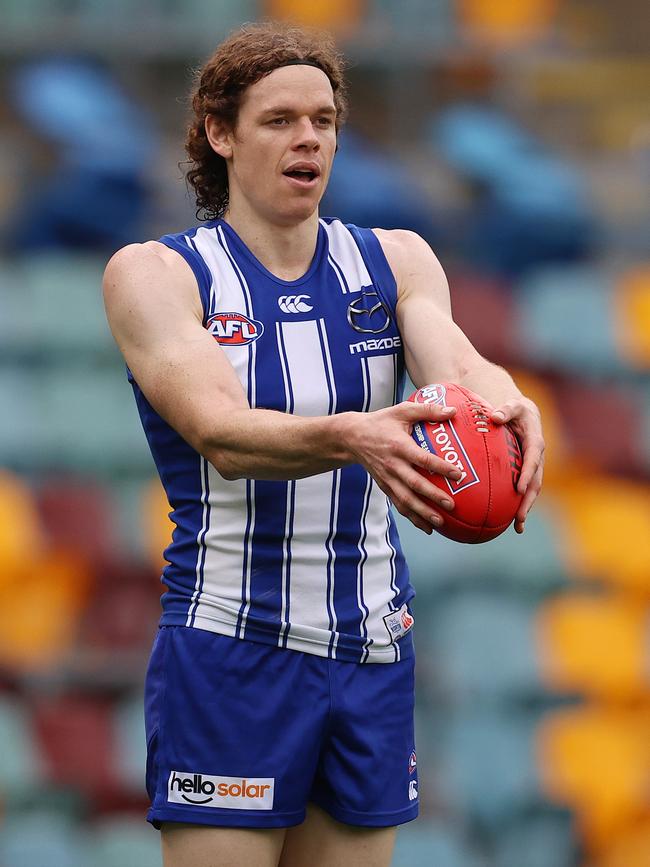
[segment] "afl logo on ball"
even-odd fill
[[[209,317],[206,323],[206,328],[220,345],[235,346],[245,346],[255,341],[263,334],[264,328],[263,323],[236,312],[217,313]]]
[[[433,384],[422,388],[417,391],[414,398],[414,402],[427,404],[434,403],[442,406],[446,406],[446,402],[445,398],[446,394],[446,387],[442,384]]]

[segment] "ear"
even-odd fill
[[[208,114],[205,120],[205,130],[208,141],[214,151],[225,159],[229,159],[232,155],[231,132],[222,119],[216,115]]]

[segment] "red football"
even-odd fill
[[[414,425],[412,436],[420,447],[454,464],[462,473],[461,479],[454,481],[419,468],[419,472],[447,493],[451,494],[455,504],[453,511],[448,513],[437,507],[445,522],[438,532],[456,542],[479,543],[491,540],[500,534],[512,523],[522,498],[516,490],[522,464],[521,451],[516,437],[508,425],[496,425],[490,419],[491,407],[480,397],[468,389],[454,383],[436,383],[421,388],[410,396],[409,400],[418,403],[435,403],[441,406],[452,406],[456,408],[456,414],[450,420],[432,423],[424,421]]]

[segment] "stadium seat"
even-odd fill
[[[132,394],[123,367],[119,365],[114,367],[83,370],[56,368],[41,375],[39,394],[43,416],[48,419],[43,454],[37,466],[74,469],[80,472],[112,474],[116,469],[139,473],[152,468],[152,462],[140,424]]]
[[[13,575],[13,583],[7,581],[0,587],[0,662],[22,672],[50,671],[60,665],[71,649],[76,639],[79,618],[92,582],[92,574],[85,559],[72,551],[52,549],[35,558],[26,561],[24,568]]]
[[[120,545],[109,491],[94,479],[65,476],[49,476],[38,485],[36,496],[41,520],[50,543],[58,547],[76,551],[84,555],[89,562],[97,566],[118,556]]]
[[[615,306],[615,334],[621,355],[635,369],[646,371],[650,370],[650,265],[646,264],[630,270],[623,274],[619,280],[614,300]]]
[[[453,702],[500,701],[535,698],[543,691],[537,668],[533,612],[531,605],[504,594],[476,591],[458,595],[439,602],[429,623],[426,636],[420,636],[433,669],[436,685],[444,696]]]
[[[539,798],[538,775],[535,763],[533,731],[535,718],[527,714],[482,708],[480,712],[475,704],[450,716],[431,737],[435,738],[438,749],[438,764],[441,796],[452,809],[462,812],[488,830],[495,830],[517,812],[537,803]]]
[[[459,7],[463,28],[475,37],[479,36],[498,43],[517,43],[544,36],[552,24],[558,4],[558,0],[502,0],[496,4],[487,0],[461,0]]]
[[[536,611],[540,668],[543,679],[549,690],[556,692],[578,693],[591,697],[614,701],[643,698],[650,687],[650,671],[648,667],[647,629],[648,613],[647,604],[619,595],[594,596],[574,593],[568,593],[546,600]]]
[[[360,25],[365,5],[365,0],[314,0],[307,4],[300,0],[265,0],[263,7],[265,13],[269,18],[277,20],[288,20],[314,27],[324,28],[341,34],[352,35]]]
[[[428,538],[401,515],[396,516],[402,544],[417,591],[424,599],[429,594],[456,588],[460,584],[465,587],[480,587],[487,583],[509,588],[516,595],[534,597],[564,584],[566,572],[555,495],[543,495],[527,517],[525,535],[521,537],[511,528],[489,543],[480,545],[464,545],[446,539],[435,533]]]
[[[548,805],[516,819],[506,827],[501,829],[495,840],[495,856],[494,863],[500,867],[574,867],[581,862],[578,841],[573,817],[569,810],[555,809]]]
[[[167,497],[159,479],[155,478],[143,486],[141,493],[141,531],[148,560],[153,568],[159,570],[164,566],[163,552],[171,542],[174,525],[169,516],[170,506]]]
[[[583,375],[600,374],[611,375],[612,371],[625,371],[625,365],[620,358],[614,337],[612,322],[612,286],[610,278],[600,269],[584,266],[549,267],[536,269],[520,281],[518,289],[518,310],[517,325],[528,363]]]
[[[33,469],[36,461],[43,459],[43,446],[45,439],[45,428],[40,405],[40,397],[38,385],[38,374],[30,369],[13,363],[0,365],[0,404],[3,408],[2,424],[0,424],[0,466],[10,467],[21,471]]]
[[[114,356],[117,352],[107,324],[101,294],[102,276],[106,258],[66,254],[62,253],[29,255],[18,262],[18,276],[23,296],[22,302],[29,311],[30,335],[25,337],[35,350],[49,355],[54,352],[69,355],[82,352],[94,355],[104,352]]]
[[[120,701],[114,708],[115,756],[115,768],[118,779],[125,788],[146,796],[144,781],[144,771],[146,759],[146,750],[143,699],[142,691],[138,689],[136,693]]]
[[[647,595],[650,585],[650,490],[645,484],[613,477],[590,475],[566,477],[564,487],[554,492],[557,511],[557,525],[561,535],[561,553],[569,575],[584,580],[602,582]]]
[[[427,822],[423,816],[415,825],[400,826],[393,858],[391,863],[392,867],[481,867],[484,862],[472,849],[461,828],[454,827],[454,821],[450,818],[444,822]]]
[[[462,273],[448,275],[452,301],[452,307],[455,320],[482,355],[497,363],[506,364],[519,355],[518,336],[515,326],[515,305],[508,286],[503,282],[474,274]]]
[[[159,834],[151,834],[151,828],[139,817],[118,814],[98,820],[91,827],[91,835],[93,855],[89,867],[160,867],[161,859]]]
[[[82,646],[89,650],[106,654],[112,660],[115,675],[129,676],[134,674],[134,664],[139,670],[146,661],[146,656],[153,640],[160,613],[160,595],[162,588],[158,573],[130,561],[115,560],[97,571],[97,580],[87,605],[80,618],[78,639]]]
[[[627,385],[591,385],[571,380],[564,380],[556,385],[555,393],[558,406],[562,406],[562,415],[568,445],[574,458],[573,467],[580,466],[610,473],[637,476],[647,471],[645,447],[643,436],[644,407],[637,392]]]
[[[4,803],[9,799],[15,804],[28,795],[32,795],[45,779],[45,769],[35,742],[32,723],[28,710],[20,700],[6,695],[0,695],[0,744],[2,744],[2,760],[0,764],[0,797]],[[5,867],[4,862],[0,857],[0,862]]]
[[[3,819],[3,826],[0,838],[0,862],[3,867],[94,867],[92,852],[87,836],[81,828],[57,812],[47,812],[36,810],[9,816]],[[127,867],[128,860],[121,863]]]
[[[636,710],[596,704],[558,710],[549,713],[541,720],[536,733],[537,763],[544,793],[553,802],[568,806],[575,810],[579,828],[589,849],[601,847],[647,811],[647,781],[650,768],[650,741],[648,737],[650,713],[647,708]]]
[[[595,856],[592,860],[593,867],[646,867],[650,862],[650,819],[646,816],[643,820],[633,822],[629,828],[622,831],[604,845],[603,851]]]
[[[34,497],[30,489],[19,476],[0,469],[0,589],[6,581],[12,582],[16,571],[23,571],[26,559],[39,556],[45,550],[45,537]]]
[[[113,721],[110,702],[105,698],[91,695],[82,696],[59,695],[36,697],[33,702],[34,726],[49,778],[53,784],[75,786],[93,798],[100,798],[111,794],[117,787],[117,779],[114,766],[114,742]]]

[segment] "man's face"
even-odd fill
[[[335,109],[332,89],[328,78],[320,69],[306,65],[293,65],[277,69],[246,89],[243,97],[235,130],[227,136],[232,155],[228,162],[230,197],[231,204],[241,195],[256,212],[275,224],[290,225],[305,220],[314,213],[326,188],[336,148]]]

